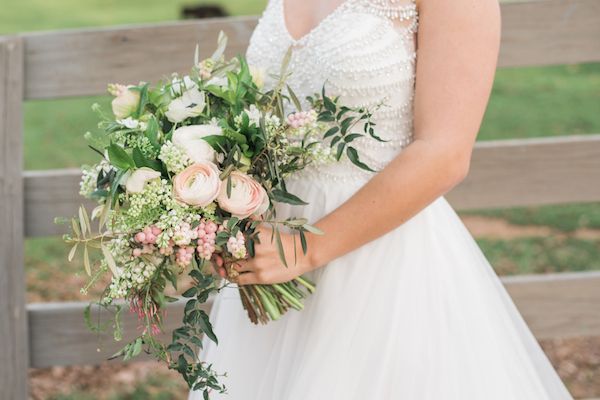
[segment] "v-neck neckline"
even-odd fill
[[[299,38],[294,38],[290,31],[288,27],[286,16],[285,7],[285,0],[278,0],[279,4],[279,13],[281,24],[286,35],[289,40],[293,45],[297,45],[302,43],[309,39],[312,36],[329,20],[344,9],[352,0],[344,0],[338,5],[329,13],[324,17],[314,26],[308,31]]]

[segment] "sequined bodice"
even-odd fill
[[[340,96],[340,102],[349,106],[362,106],[371,107],[383,103],[374,113],[377,134],[388,141],[379,142],[367,137],[356,139],[354,143],[364,162],[378,170],[387,164],[398,152],[413,140],[413,104],[416,49],[417,11],[414,0],[346,0],[306,34],[298,39],[294,39],[289,32],[285,20],[284,0],[270,0],[252,35],[247,52],[247,58],[250,64],[264,68],[268,72],[277,73],[287,49],[292,46],[293,50],[289,68],[291,75],[288,81],[302,102],[307,105],[305,97],[320,91],[324,83],[328,94]],[[307,169],[304,174],[313,174],[338,180],[368,177],[370,173],[366,173],[346,160],[340,163]],[[266,86],[273,85],[273,80],[267,78]]]

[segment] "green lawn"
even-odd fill
[[[3,0],[0,9],[0,34],[14,33],[18,32],[115,25],[159,22],[179,19],[182,6],[193,4],[220,4],[232,15],[244,15],[257,14],[266,5],[266,0],[219,0],[215,1],[197,0],[170,0],[166,1],[154,0]]]
[[[463,214],[475,214],[493,217],[504,218],[512,224],[519,225],[529,225],[548,226],[563,232],[572,232],[580,228],[600,229],[600,206],[597,204],[567,204],[559,206],[521,207],[506,209],[479,210],[467,212],[463,212]]]
[[[600,133],[600,64],[589,64],[543,67],[517,68],[501,69],[497,73],[489,106],[478,138],[481,140],[494,139],[519,138],[576,134]]]
[[[586,240],[568,237],[564,238],[552,237],[529,237],[510,240],[502,240],[485,238],[477,239],[478,244],[498,274],[503,275],[552,273],[571,271],[600,270],[600,239],[594,240]]]

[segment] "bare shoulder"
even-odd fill
[[[461,16],[472,21],[479,21],[483,23],[491,23],[499,26],[501,17],[500,14],[500,6],[498,0],[454,0],[450,1],[444,0],[411,0],[415,3],[420,14],[445,14],[449,16]]]

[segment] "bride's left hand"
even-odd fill
[[[313,269],[310,260],[309,253],[303,254],[299,237],[296,237],[296,261],[294,264],[294,235],[282,232],[280,232],[280,235],[288,268],[283,264],[278,251],[277,243],[275,237],[271,242],[272,228],[264,224],[262,224],[257,227],[260,243],[255,242],[255,256],[244,260],[236,261],[233,268],[240,274],[236,282],[241,285],[254,284],[270,284],[286,282],[291,280]],[[309,252],[312,247],[309,245]]]

